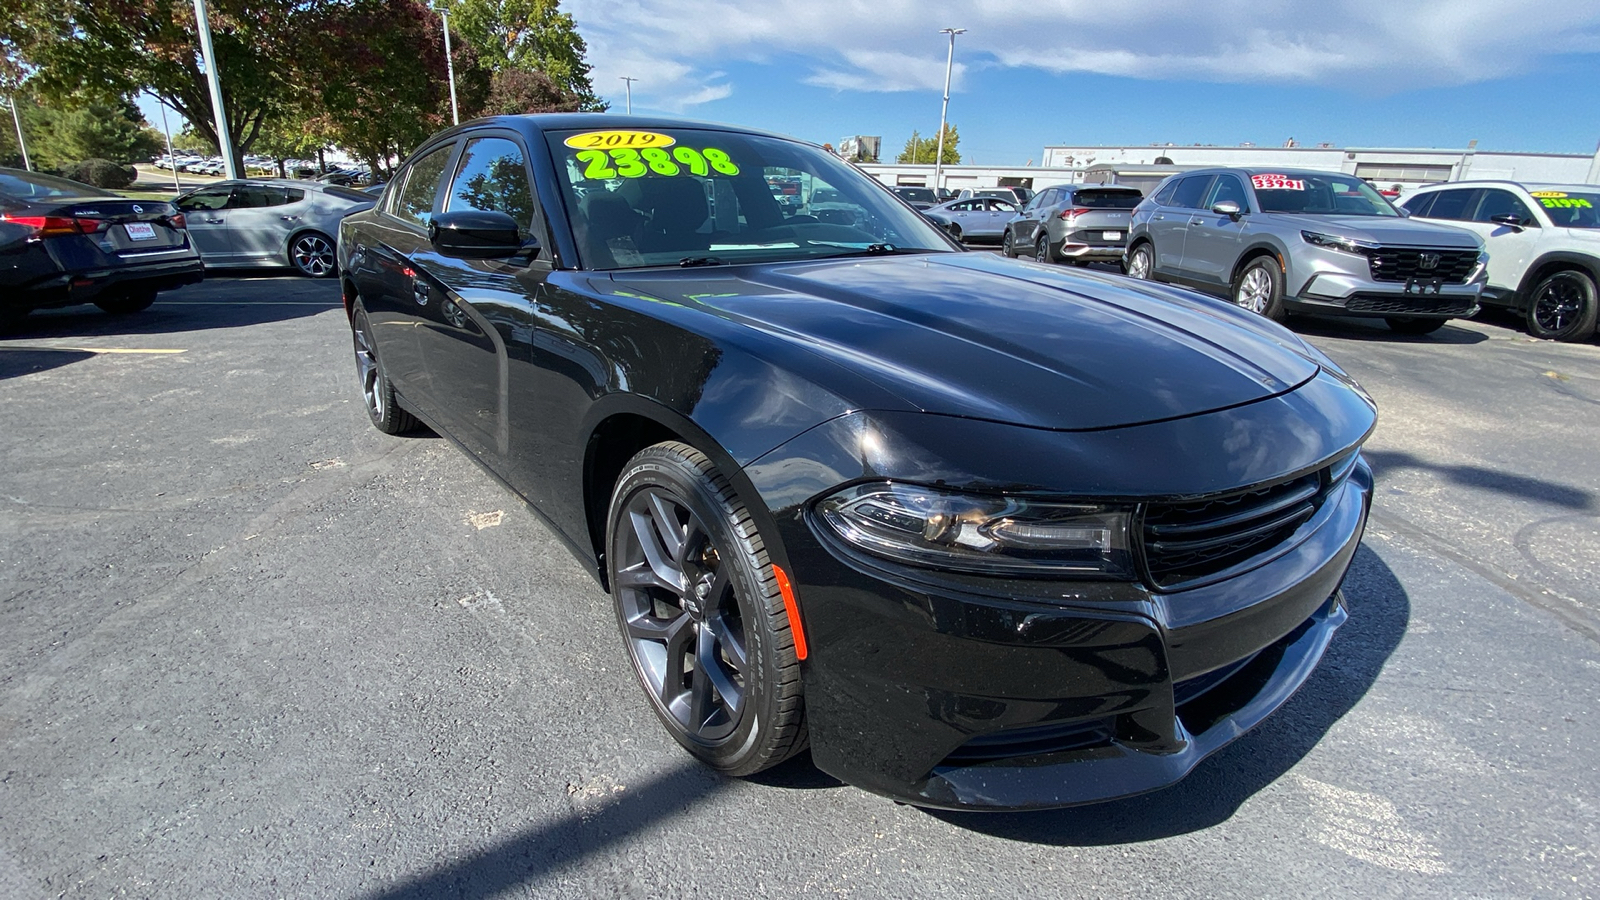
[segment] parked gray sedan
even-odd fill
[[[1006,227],[1002,237],[1002,250],[1007,256],[1030,255],[1041,262],[1069,261],[1080,266],[1095,261],[1120,261],[1127,242],[1130,212],[1144,197],[1139,190],[1129,187],[1093,184],[1089,185],[1056,185],[1041,190]]]
[[[326,277],[335,273],[335,235],[342,217],[373,207],[377,198],[354,189],[314,182],[273,179],[223,181],[181,195],[173,202],[185,213],[190,237],[207,268],[289,266],[310,277]]]
[[[922,211],[924,216],[945,230],[952,237],[960,241],[999,241],[1006,225],[1017,214],[1017,206],[1003,199],[979,196],[945,203]]]

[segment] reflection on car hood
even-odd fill
[[[1313,215],[1269,213],[1261,215],[1281,224],[1286,229],[1297,228],[1324,234],[1389,245],[1476,248],[1481,244],[1476,235],[1465,229],[1409,219],[1371,216]]]
[[[617,272],[613,276],[619,286],[776,336],[852,370],[924,411],[1055,429],[1098,429],[1175,418],[1248,403],[1289,391],[1319,371],[1297,338],[1269,322],[1205,297],[1109,275],[1052,270],[974,252],[849,259],[673,272]]]

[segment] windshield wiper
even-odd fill
[[[726,261],[718,257],[712,256],[703,256],[699,257],[687,257],[681,258],[678,262],[679,267],[693,267],[727,265]]]
[[[854,247],[844,244],[826,241],[809,241],[808,243],[819,246],[833,246],[848,249],[847,253],[829,254],[826,258],[879,255],[921,254],[933,252],[925,248],[915,248],[901,247],[888,243],[877,243],[869,244],[863,247]]]

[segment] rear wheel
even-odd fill
[[[301,273],[310,277],[319,278],[331,276],[335,270],[335,248],[331,239],[318,232],[306,232],[295,237],[290,245],[289,258],[292,265]]]
[[[378,356],[370,322],[365,309],[358,305],[352,323],[354,350],[364,405],[374,426],[386,434],[396,435],[415,430],[420,426],[418,420],[398,404],[393,386],[387,377]]]
[[[154,290],[137,290],[103,298],[95,301],[95,305],[108,313],[119,315],[136,313],[148,309],[155,301],[158,292]]]
[[[1148,243],[1141,243],[1133,248],[1129,253],[1126,265],[1126,274],[1130,277],[1142,280],[1149,280],[1152,276],[1152,267],[1153,257],[1151,247]]]
[[[1447,320],[1442,318],[1400,317],[1387,317],[1385,320],[1389,327],[1398,333],[1412,335],[1422,335],[1434,332],[1443,327]]]
[[[748,775],[784,761],[806,745],[799,665],[784,603],[760,533],[728,483],[705,455],[684,443],[667,442],[644,449],[627,464],[613,492],[608,515],[608,570],[619,626],[634,669],[653,709],[671,735],[697,758],[728,775]]]
[[[951,238],[958,242],[962,242],[962,230],[959,225],[952,223],[947,228],[947,232]]]
[[[1053,262],[1050,251],[1048,233],[1042,233],[1037,239],[1034,250],[1034,254],[1035,260],[1041,263],[1049,263]]]
[[[1233,300],[1236,305],[1274,320],[1281,320],[1284,316],[1282,297],[1282,281],[1281,272],[1275,260],[1270,257],[1259,257],[1248,264],[1239,274],[1234,285]]]
[[[1527,313],[1527,323],[1530,334],[1543,338],[1568,342],[1586,340],[1595,333],[1597,318],[1596,284],[1587,274],[1576,270],[1564,270],[1549,275],[1539,281],[1532,291]]]
[[[1006,257],[1015,258],[1016,254],[1011,230],[1008,226],[1003,233],[1001,247],[1001,251]]]

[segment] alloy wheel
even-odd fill
[[[305,234],[296,239],[291,250],[291,258],[297,268],[303,273],[312,277],[323,277],[332,272],[335,264],[333,246],[326,238],[316,234]]]
[[[376,354],[368,323],[364,314],[357,318],[353,331],[356,361],[364,402],[375,421],[382,420],[384,412],[384,399]]]
[[[1270,274],[1259,266],[1253,266],[1242,277],[1234,298],[1236,305],[1259,314],[1264,314],[1270,304],[1273,291],[1273,284]]]
[[[624,522],[619,522],[620,543],[615,586],[630,655],[654,700],[690,739],[712,745],[729,737],[739,725],[745,706],[745,673],[750,667],[742,612],[731,580],[731,571],[706,528],[685,502],[659,486],[646,486],[627,499]]]
[[[1035,253],[1036,260],[1041,263],[1047,263],[1051,262],[1049,252],[1048,236],[1041,236],[1036,244]]]
[[[1150,278],[1150,253],[1146,247],[1140,246],[1134,250],[1128,261],[1127,275],[1135,279],[1146,280]]]
[[[1534,301],[1533,318],[1547,333],[1560,333],[1570,326],[1583,313],[1584,293],[1578,284],[1568,279],[1554,278],[1549,280]]]

